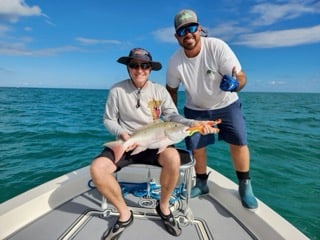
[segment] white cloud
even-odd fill
[[[73,52],[81,50],[77,47],[71,46],[62,46],[60,47],[54,48],[50,48],[38,50],[35,50],[31,51],[29,55],[34,56],[54,56],[59,54],[60,53],[69,52]]]
[[[0,3],[0,19],[3,19],[9,21],[14,22],[18,21],[19,17],[26,16],[39,16],[44,15],[41,13],[41,9],[37,6],[33,6],[31,7],[26,4],[24,0],[1,0]]]
[[[49,48],[37,50],[30,50],[26,48],[25,43],[31,40],[27,38],[20,42],[1,42],[0,40],[0,55],[15,56],[52,56],[65,52],[70,52],[79,51],[79,48],[72,46],[65,46],[54,48]]]
[[[24,29],[27,33],[28,32],[32,31],[32,28],[27,26],[28,27],[24,27]]]
[[[225,23],[209,30],[209,35],[214,37],[218,37],[227,41],[231,41],[232,39],[232,44],[258,48],[266,48],[283,47],[296,46],[306,44],[320,43],[320,25],[304,28],[290,29],[275,31],[269,31],[254,33],[248,33],[251,29],[238,27],[233,23]],[[153,37],[158,41],[169,43],[176,43],[176,39],[173,35],[174,33],[174,29],[170,27],[166,28],[163,28],[153,32]]]
[[[14,71],[10,69],[5,69],[7,68],[0,67],[0,73],[13,73]]]
[[[24,49],[24,45],[23,43],[5,42],[0,41],[0,55],[19,55],[19,53],[21,53],[25,51]]]
[[[80,37],[76,38],[77,41],[84,45],[88,45],[105,44],[121,44],[121,42],[117,40],[111,40],[97,39],[87,38]]]
[[[253,14],[257,14],[260,16],[251,22],[254,25],[270,25],[281,20],[293,19],[299,17],[304,14],[309,13],[315,13],[320,10],[316,10],[315,6],[307,6],[305,1],[305,3],[304,4],[294,3],[280,4],[264,3],[256,5],[251,9],[251,13]]]
[[[250,31],[252,31],[247,27],[239,27],[237,22],[225,22],[221,24],[216,26],[213,28],[209,28],[203,27],[207,30],[208,30],[210,36],[216,37],[226,40],[224,41],[228,41],[232,39],[237,35],[245,33],[247,33]]]
[[[0,25],[0,36],[4,35],[9,31],[9,27],[8,27],[4,25]]]
[[[283,81],[277,81],[273,80],[269,82],[268,83],[268,84],[273,86],[284,85],[287,83]]]
[[[272,31],[240,35],[239,39],[233,44],[241,45],[250,46],[248,47],[265,48],[282,47],[295,46],[305,44],[320,43],[320,25],[315,26],[307,28],[300,28],[288,30]]]
[[[75,46],[63,46],[54,48],[34,49],[28,49],[27,44],[32,41],[32,38],[25,37],[15,40],[17,41],[0,41],[0,55],[15,56],[53,56],[57,55],[61,53],[67,52],[84,51],[80,48]],[[84,38],[79,38],[75,39],[84,45],[109,44],[123,44],[119,41],[115,40],[103,40]],[[25,29],[26,31],[29,29]],[[1,27],[0,32],[1,34]]]
[[[161,42],[170,43],[177,43],[177,41],[174,35],[175,33],[174,27],[168,27],[166,28],[162,28],[153,32],[152,33],[153,37],[157,40]]]

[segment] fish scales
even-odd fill
[[[159,149],[159,153],[163,151],[167,146],[177,143],[183,140],[188,134],[188,126],[180,123],[174,122],[154,122],[156,123],[149,124],[135,131],[127,141],[120,140],[106,143],[104,145],[110,148],[114,151],[115,156],[115,160],[118,161],[128,147],[134,144],[137,146],[131,154],[137,154],[149,148],[152,149]]]

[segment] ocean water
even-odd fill
[[[107,90],[0,88],[0,203],[5,201],[31,188],[68,172],[90,164],[91,160],[101,151],[103,143],[113,139],[103,126],[102,119],[105,101],[108,94]],[[319,202],[320,194],[320,93],[240,93],[247,122],[249,144],[251,155],[251,175],[255,195],[299,229],[311,239],[320,239],[320,206]],[[208,152],[210,160],[208,164],[234,181],[236,179],[228,151],[228,147],[223,141],[209,147]],[[179,110],[183,107],[184,96],[179,98]]]

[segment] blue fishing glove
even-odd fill
[[[221,81],[220,85],[220,89],[224,91],[229,91],[233,92],[234,91],[238,88],[239,84],[239,82],[234,78],[230,76],[226,75],[224,75]]]

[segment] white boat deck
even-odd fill
[[[199,198],[190,200],[190,205],[193,210],[194,220],[182,227],[182,233],[180,237],[174,237],[168,234],[164,228],[160,217],[155,213],[154,209],[149,209],[136,207],[135,203],[129,199],[127,202],[133,206],[134,214],[134,222],[122,235],[120,239],[186,239],[194,240],[197,239],[257,239],[245,227],[240,225],[238,220],[224,209],[209,196]],[[100,207],[101,196],[95,190],[91,190],[73,199],[67,203],[52,211],[30,224],[7,239],[23,240],[40,239],[100,239],[104,231],[116,221],[117,215],[111,205],[107,210],[108,216],[103,217],[103,213]],[[182,213],[178,213],[177,217]]]
[[[147,239],[182,239],[186,240],[205,239],[225,240],[272,239],[297,239],[302,240],[308,238],[280,216],[260,201],[258,210],[254,213],[243,208],[238,198],[237,185],[215,171],[211,169],[212,173],[209,178],[210,195],[190,199],[189,204],[192,214],[188,211],[179,211],[184,208],[185,201],[178,200],[173,208],[175,217],[179,220],[182,230],[181,236],[175,237],[167,233],[160,218],[152,207],[142,209],[138,203],[140,199],[129,194],[125,197],[127,202],[134,212],[134,223],[122,233],[120,239],[140,240]],[[104,212],[101,208],[101,195],[94,189],[87,186],[90,179],[88,166],[44,184],[0,205],[0,239],[30,240],[39,239],[100,239],[104,231],[115,223],[117,214],[112,205],[108,205]],[[136,169],[128,167],[121,171],[125,175],[132,174]]]

